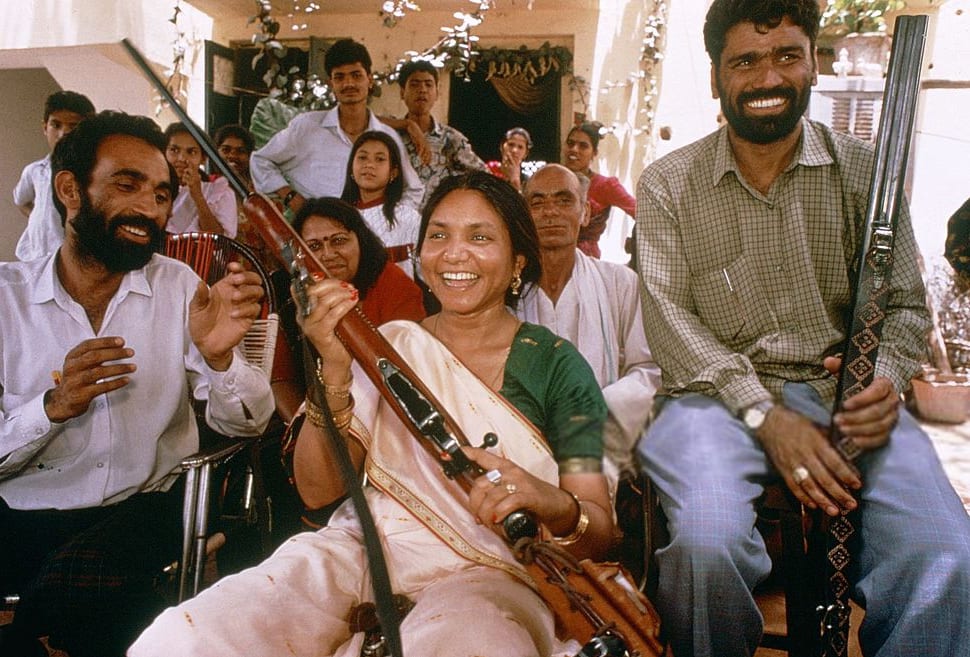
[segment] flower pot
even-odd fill
[[[947,375],[929,372],[922,378],[912,379],[912,388],[917,412],[924,419],[932,422],[951,423],[957,424],[965,421],[970,403],[970,381],[965,374]]]

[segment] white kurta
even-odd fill
[[[235,193],[229,185],[225,178],[219,177],[211,182],[202,182],[202,194],[209,207],[228,237],[235,238],[237,233],[238,217],[237,201]],[[166,230],[170,233],[180,233],[200,230],[198,210],[187,186],[182,186],[173,204],[172,214],[166,226]]]
[[[525,321],[542,325],[573,343],[589,363],[603,392],[610,413],[604,428],[604,446],[607,457],[617,466],[621,473],[638,471],[633,451],[648,422],[654,396],[660,384],[660,371],[651,354],[643,329],[638,277],[632,270],[624,266],[592,258],[577,250],[572,274],[556,304],[537,286],[521,299],[516,312],[517,316]]]

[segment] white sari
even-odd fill
[[[408,596],[416,604],[401,625],[404,654],[410,657],[556,657],[575,654],[581,648],[576,642],[562,643],[555,638],[552,613],[533,590],[531,580],[502,539],[476,521],[464,505],[467,496],[456,483],[446,480],[438,463],[412,437],[358,369],[353,390],[356,406],[352,432],[368,447],[366,496],[381,539],[394,591]],[[344,503],[321,531],[294,536],[261,565],[222,580],[195,598],[164,612],[128,651],[131,657],[162,655],[358,657],[363,634],[351,635],[346,618],[352,606],[373,599],[359,525],[349,501]],[[437,341],[415,323],[393,321],[379,328],[476,445],[489,430],[500,437],[494,452],[514,461],[551,484],[558,481],[557,466],[545,441],[525,418],[472,374]]]

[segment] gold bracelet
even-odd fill
[[[349,398],[353,380],[352,374],[344,384],[335,386],[327,384],[324,380],[322,374],[322,359],[317,357],[316,372],[317,378],[324,388],[324,393],[339,399],[345,399]]]
[[[589,525],[589,516],[583,501],[578,498],[575,494],[570,493],[578,506],[580,514],[575,527],[571,533],[566,536],[562,537],[553,536],[553,541],[559,545],[564,546],[572,545],[580,540],[587,530]]]
[[[334,412],[333,417],[334,423],[339,430],[343,430],[350,426],[353,418],[354,405],[354,401],[352,397],[348,395],[350,403],[344,408]]]
[[[334,412],[332,416],[333,422],[339,432],[349,427],[353,419],[354,401],[350,396],[350,403],[344,408]],[[327,422],[323,410],[311,401],[306,399],[305,411],[307,419],[315,426],[322,429],[327,429]]]
[[[325,429],[327,425],[323,411],[319,407],[309,400],[306,400],[305,407],[305,413],[308,420],[315,426],[319,428]]]

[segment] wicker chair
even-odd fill
[[[181,558],[178,564],[178,601],[193,596],[200,590],[207,553],[221,540],[213,540],[209,533],[210,499],[214,470],[240,454],[244,462],[245,474],[238,514],[233,518],[252,525],[259,523],[271,526],[271,508],[264,496],[259,458],[261,444],[273,435],[265,435],[257,440],[241,440],[234,438],[220,437],[196,453],[182,460],[180,468],[186,474],[183,513],[184,534]],[[164,253],[189,265],[210,286],[227,274],[229,262],[240,262],[260,275],[263,283],[264,297],[260,314],[242,340],[240,349],[247,361],[259,367],[269,377],[272,369],[279,328],[276,293],[269,275],[253,251],[241,243],[223,235],[199,232],[168,235]]]

